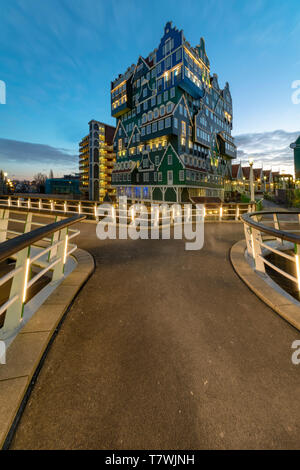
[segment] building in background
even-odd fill
[[[79,186],[81,194],[83,199],[89,199],[89,134],[83,138],[79,144],[79,169],[80,179]]]
[[[295,179],[297,183],[297,186],[300,181],[300,135],[295,142],[290,145],[290,146],[294,151],[294,161],[295,175]]]
[[[139,57],[137,63],[130,66],[124,74],[118,76],[111,84],[111,113],[117,120],[117,127],[114,139],[114,147],[117,157],[113,172],[112,183],[117,189],[117,194],[136,199],[176,201],[184,202],[199,196],[224,198],[225,183],[231,176],[231,162],[236,156],[236,148],[231,134],[233,114],[231,95],[228,82],[221,90],[216,73],[211,76],[210,63],[206,54],[204,41],[201,37],[199,45],[192,47],[186,40],[183,34],[168,21],[158,47],[147,58]]]
[[[80,178],[79,174],[76,175],[66,175],[62,178],[50,178],[46,179],[45,186],[45,193],[47,194],[66,195],[70,197],[75,199],[79,198],[80,194],[79,184]]]
[[[7,173],[2,170],[0,170],[0,194],[12,194],[14,191],[14,185],[10,178],[8,178]]]
[[[113,139],[115,132],[115,127],[103,123],[92,119],[89,123],[89,134],[83,138],[79,145],[79,159],[80,181],[80,190],[83,198],[98,201],[103,201],[106,196],[110,198],[115,195],[115,190],[112,186],[111,181],[113,167],[115,160],[115,154],[113,150]]]

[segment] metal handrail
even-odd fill
[[[75,216],[44,226],[23,234],[1,243],[0,246],[0,263],[17,252],[52,234],[57,231],[61,230],[85,219],[87,217],[83,215],[75,215]]]
[[[254,212],[241,215],[242,220],[249,226],[262,232],[275,237],[287,241],[297,244],[300,244],[300,235],[293,235],[289,232],[274,228],[265,226],[265,225],[257,221],[252,221],[252,217],[256,216],[271,215],[282,215],[286,214],[291,215],[296,214],[300,214],[300,211],[266,211]]]

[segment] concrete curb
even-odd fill
[[[246,243],[243,239],[233,245],[230,251],[230,258],[234,269],[238,275],[257,296],[276,312],[292,325],[300,331],[300,303],[277,285],[269,276],[260,274],[253,269],[247,261],[245,255]]]
[[[71,255],[77,260],[77,266],[45,301],[21,331],[7,350],[6,365],[0,366],[0,449],[7,448],[7,442],[10,434],[13,434],[30,394],[31,386],[34,382],[42,365],[48,348],[54,339],[61,323],[71,303],[83,285],[93,272],[95,266],[93,257],[86,251],[78,249]]]

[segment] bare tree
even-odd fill
[[[49,179],[55,178],[54,177],[54,175],[52,170],[51,168],[49,175]]]
[[[44,193],[45,191],[45,184],[47,177],[45,174],[41,173],[36,173],[38,174],[34,175],[34,179],[37,189],[38,192]]]

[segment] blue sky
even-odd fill
[[[250,153],[259,165],[264,160],[264,166],[291,170],[291,152],[287,147],[300,131],[300,106],[292,103],[292,83],[300,78],[300,0],[205,0],[170,0],[0,0],[0,80],[5,81],[7,89],[7,103],[0,106],[0,167],[17,177],[32,177],[35,172],[52,170],[58,176],[71,171],[77,171],[78,165],[77,153],[79,140],[87,133],[87,123],[92,118],[114,124],[110,114],[110,81],[121,73],[141,55],[146,56],[158,45],[165,23],[170,20],[180,29],[184,30],[185,37],[193,45],[198,44],[201,36],[205,38],[212,73],[217,72],[221,87],[228,80],[233,95],[234,113],[234,133],[237,137],[240,158],[246,159]]]

